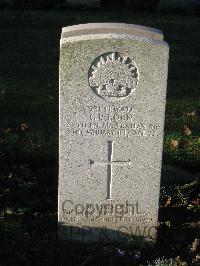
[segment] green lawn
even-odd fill
[[[66,265],[67,258],[72,261],[70,265],[104,265],[105,261],[110,265],[139,265],[130,256],[123,258],[116,257],[115,246],[82,246],[70,243],[66,244],[56,241],[57,179],[58,137],[58,82],[59,40],[62,26],[91,22],[122,22],[140,24],[161,29],[170,47],[170,57],[165,130],[163,164],[178,167],[185,169],[196,177],[200,171],[200,77],[199,73],[200,65],[200,18],[196,17],[171,15],[150,15],[101,11],[74,11],[60,12],[22,12],[0,11],[0,18],[0,162],[0,209],[2,213],[0,232],[0,265],[46,265],[48,260],[50,265],[55,265],[55,257],[59,257],[60,265]],[[185,208],[182,214],[184,223],[190,226],[193,220],[198,220],[199,209],[194,206],[189,210],[189,200],[198,198],[197,180],[191,185],[184,187],[167,187],[162,197],[171,195],[175,197],[174,210],[164,211],[165,220],[173,220],[169,213],[177,212],[177,205],[180,209]],[[194,238],[190,230],[187,242],[175,243],[159,244],[156,251],[144,253],[143,260],[149,258],[151,253],[153,258],[164,255],[174,257],[183,254],[183,259],[190,260],[189,244]],[[171,235],[174,234],[174,228],[180,227],[180,219],[177,215]],[[188,206],[183,205],[183,198],[189,193]],[[132,244],[128,243],[127,250],[131,249]],[[181,197],[176,197],[179,190]]]

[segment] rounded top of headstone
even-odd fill
[[[133,24],[119,23],[90,23],[86,24],[82,24],[70,26],[62,28],[62,32],[61,39],[65,38],[84,35],[97,34],[112,34],[135,35],[141,37],[143,37],[154,40],[162,41],[163,39],[163,35],[161,31],[157,29],[152,28]]]

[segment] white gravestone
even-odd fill
[[[61,238],[88,241],[120,241],[131,235],[146,240],[155,240],[158,217],[158,206],[159,198],[163,137],[168,61],[168,45],[163,40],[163,36],[160,31],[142,26],[110,23],[91,24],[79,25],[63,28],[61,41],[60,66],[60,105],[59,170],[59,234]]]

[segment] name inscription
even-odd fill
[[[160,128],[160,125],[153,123],[145,123],[135,120],[134,110],[134,106],[103,106],[105,107],[99,106],[86,106],[84,112],[87,113],[87,121],[79,122],[80,121],[66,123],[66,133],[70,135],[96,136],[117,136],[128,137],[132,136],[137,137],[155,137]]]

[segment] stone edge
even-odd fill
[[[155,40],[144,37],[139,37],[135,35],[131,35],[115,34],[92,34],[88,35],[84,35],[71,37],[63,38],[60,39],[60,46],[66,43],[82,41],[104,39],[123,39],[140,41],[144,41],[148,43],[156,45],[160,45],[164,46],[169,49],[169,46],[167,42],[159,40]]]
[[[162,41],[163,39],[163,32],[157,29],[133,24],[119,23],[89,23],[87,24],[81,24],[65,27],[62,28],[62,30],[61,39],[78,36],[96,34],[121,34],[133,36],[145,37],[149,39]]]

